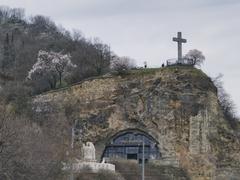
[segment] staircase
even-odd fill
[[[145,166],[145,180],[185,180],[189,179],[186,174],[182,169],[174,167],[168,166],[162,166],[156,165],[149,163],[148,162]],[[142,176],[142,168],[140,164],[135,160],[119,160],[121,161],[116,161],[112,162],[116,167],[116,171],[120,174],[121,174],[124,179],[127,180],[141,180]]]

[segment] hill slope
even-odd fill
[[[39,50],[61,52],[65,54],[70,54],[72,62],[77,66],[68,76],[65,80],[66,83],[70,84],[78,82],[87,77],[100,75],[108,71],[110,63],[111,53],[109,46],[101,42],[98,38],[94,38],[93,40],[85,38],[79,31],[70,32],[63,28],[58,26],[49,18],[44,16],[38,15],[31,17],[25,17],[24,10],[22,9],[13,9],[5,7],[0,7],[0,73],[10,78],[11,81],[17,81],[14,83],[22,83],[26,78],[33,65],[36,63]],[[49,90],[50,88],[47,80],[42,77],[34,80],[30,86],[34,94]],[[4,80],[6,83],[9,79],[3,78],[0,75],[0,86]]]
[[[35,117],[36,121],[41,121],[42,127],[49,130],[54,129],[51,135],[60,133],[58,127],[59,121],[69,123],[64,127],[70,129],[73,121],[77,122],[79,130],[81,129],[82,141],[90,140],[96,144],[97,159],[100,159],[106,144],[114,134],[122,130],[133,128],[140,129],[148,133],[158,141],[161,154],[161,159],[154,162],[163,167],[176,167],[181,171],[185,171],[191,179],[226,179],[239,177],[240,159],[240,155],[239,151],[240,145],[236,133],[224,118],[216,95],[217,91],[210,78],[197,69],[188,67],[165,67],[167,68],[134,71],[124,77],[116,76],[103,77],[86,81],[68,88],[40,95],[35,98],[33,104],[35,111]],[[66,137],[65,144],[69,144],[69,137]],[[79,154],[78,150],[76,145],[76,154]]]

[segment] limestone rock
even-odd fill
[[[231,177],[240,177],[240,152],[239,135],[232,129],[224,118],[216,95],[217,91],[210,78],[198,69],[187,67],[167,67],[156,70],[139,70],[123,77],[115,76],[108,76],[83,82],[68,88],[37,96],[33,101],[37,116],[42,116],[46,117],[47,121],[51,121],[51,117],[64,117],[70,121],[77,120],[82,133],[82,140],[94,142],[96,149],[96,158],[100,160],[106,144],[114,134],[122,130],[133,128],[139,129],[148,133],[157,140],[162,157],[159,161],[159,165],[163,164],[174,167],[178,166],[188,174],[191,179],[231,179]]]

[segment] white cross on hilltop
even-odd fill
[[[182,34],[183,33],[179,32],[177,33],[177,37],[173,37],[173,41],[177,42],[178,44],[178,63],[181,63],[182,65],[182,43],[186,43],[188,41],[186,39],[182,39]]]

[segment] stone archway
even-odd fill
[[[111,160],[120,159],[133,159],[137,160],[141,162],[142,161],[143,143],[142,143],[144,140],[144,155],[146,163],[147,161],[155,159],[159,159],[161,156],[158,146],[158,142],[151,136],[147,133],[141,130],[135,129],[128,129],[121,131],[116,134],[110,138],[110,140],[106,145],[106,146],[102,155],[102,160],[103,158]]]

